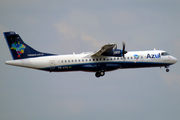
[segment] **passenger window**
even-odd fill
[[[84,62],[84,59],[82,59],[82,62]]]
[[[70,60],[67,61],[70,62]]]
[[[60,62],[63,63],[63,60]]]
[[[91,61],[91,59],[88,60]]]
[[[73,60],[72,61],[73,63]]]
[[[79,62],[81,61],[79,60],[78,60]]]
[[[98,61],[98,59],[95,60]]]
[[[74,61],[77,62],[77,60]]]

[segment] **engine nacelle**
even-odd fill
[[[120,56],[121,58],[122,54],[122,50],[118,49],[114,49],[113,54],[115,56]]]
[[[123,52],[122,50],[118,49],[113,49],[109,52],[105,52],[101,55],[110,56],[116,56],[121,57]]]

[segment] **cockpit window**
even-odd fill
[[[166,52],[163,52],[162,51],[161,56],[163,56],[170,55]]]

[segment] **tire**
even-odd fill
[[[95,75],[98,79],[101,75],[100,74],[100,73],[101,72],[96,72]]]
[[[101,76],[104,76],[105,74],[104,70],[103,72],[102,70],[100,73]]]
[[[166,69],[166,72],[169,72],[169,69]]]

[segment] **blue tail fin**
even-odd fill
[[[12,56],[14,60],[19,59],[29,58],[38,57],[53,55],[55,54],[43,53],[38,51],[34,49],[25,43],[23,41],[19,35],[14,32],[10,31],[12,32],[4,32],[4,35],[9,48]]]

